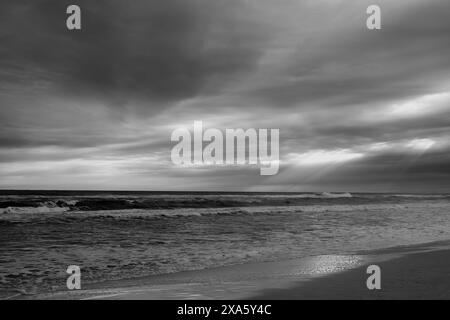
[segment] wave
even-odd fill
[[[222,208],[192,208],[170,209],[132,209],[112,210],[78,211],[58,210],[58,208],[41,208],[39,212],[34,208],[10,208],[0,216],[0,221],[20,221],[24,222],[28,220],[41,219],[63,220],[72,219],[117,219],[121,220],[132,219],[160,219],[186,217],[198,217],[218,215],[229,215],[233,216],[242,215],[261,215],[294,214],[304,214],[341,213],[345,213],[361,211],[369,211],[408,210],[414,208],[421,208],[425,210],[440,208],[449,208],[450,204],[446,203],[437,202],[435,203],[417,203],[395,204],[376,204],[354,205],[324,205],[302,206],[272,206],[250,207]]]
[[[45,213],[50,213],[65,212],[70,210],[77,204],[78,200],[62,200],[50,201],[38,202],[34,203],[29,201],[19,201],[21,200],[12,202],[8,201],[6,204],[10,206],[0,207],[0,214],[22,214]]]
[[[275,211],[289,212],[299,210],[303,212],[326,210],[370,210],[379,206],[385,209],[392,209],[399,205],[404,205],[410,203],[449,202],[449,195],[419,195],[397,194],[361,194],[325,192],[321,193],[275,194],[185,194],[165,196],[159,195],[107,195],[87,196],[53,197],[34,196],[12,197],[0,199],[0,216],[17,217],[23,215],[92,212],[107,213],[117,212],[143,212],[147,215],[160,215],[173,216],[186,214],[195,215],[199,212],[215,213],[228,212],[253,212],[254,208],[271,208]]]
[[[272,195],[268,194],[256,195],[229,194],[211,195],[191,195],[187,194],[183,195],[164,197],[160,195],[152,196],[148,197],[127,195],[127,197],[111,195],[105,195],[94,197],[76,197],[61,199],[52,199],[47,197],[37,196],[19,198],[15,197],[9,197],[0,202],[0,213],[26,212],[35,213],[74,211],[90,211],[113,210],[138,209],[168,209],[191,208],[217,208],[251,206],[265,206],[294,205],[307,204],[309,200],[325,200],[347,198],[353,198],[352,194],[348,193],[326,193],[306,194],[281,194]]]
[[[0,214],[30,214],[49,213],[56,213],[65,212],[69,210],[69,208],[54,207],[50,207],[43,206],[39,207],[14,207],[0,208]]]
[[[332,193],[324,192],[323,194],[322,192],[322,197],[327,198],[352,198],[353,196],[352,194],[347,192],[348,193]]]
[[[441,195],[435,194],[392,194],[394,195],[389,195],[393,197],[406,198],[411,198],[428,199],[426,198],[433,199],[440,199],[449,198],[450,196],[445,194],[439,194]]]

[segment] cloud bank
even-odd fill
[[[367,1],[291,0],[202,0],[132,1],[76,1],[82,9],[82,31],[70,33],[65,25],[67,1],[33,0],[4,0],[0,7],[0,188],[57,189],[308,191],[447,192],[450,186],[450,21],[450,2],[442,0],[377,1],[382,10],[382,31],[369,31],[365,26]],[[263,178],[254,167],[177,167],[170,162],[171,132],[181,126],[192,127],[194,119],[214,128],[280,128],[280,174]]]

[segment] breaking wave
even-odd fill
[[[220,215],[236,216],[239,215],[269,215],[315,213],[319,214],[331,212],[340,213],[379,211],[403,210],[412,208],[419,209],[448,208],[448,203],[409,203],[405,204],[390,204],[328,205],[292,206],[272,206],[250,207],[216,208],[189,208],[167,209],[130,209],[108,210],[84,211],[68,211],[68,208],[50,208],[46,207],[36,208],[6,208],[0,216],[0,221],[19,221],[24,222],[28,220],[42,219],[55,221],[59,220],[64,221],[76,219],[117,219],[121,220],[134,219],[163,219],[185,217],[198,217]]]
[[[439,198],[447,205],[450,200],[448,195],[369,194],[334,193],[324,192],[322,193],[271,194],[167,194],[143,194],[100,194],[57,197],[48,195],[0,196],[0,220],[35,218],[41,216],[46,217],[62,215],[66,217],[90,216],[127,217],[165,217],[243,214],[299,213],[303,212],[352,211],[362,210],[397,209],[412,205],[427,206],[429,201],[435,201]]]

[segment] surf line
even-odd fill
[[[194,121],[193,133],[185,127],[176,129],[172,132],[171,139],[172,142],[179,142],[171,149],[171,160],[175,165],[192,166],[211,166],[234,165],[259,165],[260,171],[260,175],[274,175],[278,173],[279,169],[279,129],[258,129],[251,128],[244,131],[244,129],[225,129],[225,135],[221,130],[214,128],[210,128],[203,130],[203,121]]]

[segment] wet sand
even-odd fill
[[[29,298],[50,299],[157,299],[161,300],[172,299],[245,299],[258,294],[269,288],[274,289],[288,288],[292,283],[302,282],[327,274],[353,268],[363,263],[363,258],[356,255],[324,255],[322,256],[309,257],[273,262],[258,262],[192,271],[187,271],[170,274],[99,283],[87,286],[83,286],[83,290],[57,292],[49,294],[42,294]]]
[[[347,255],[327,255],[274,262],[260,262],[185,272],[133,279],[107,282],[88,286],[79,291],[68,291],[20,298],[43,299],[137,299],[141,300],[192,299],[257,299],[270,300],[285,299],[289,300],[306,299],[450,299],[450,252],[448,241],[428,244],[399,247]],[[366,281],[369,276],[366,272],[368,265],[377,264],[381,269],[381,290],[367,290]]]
[[[428,299],[450,299],[450,250],[440,250],[440,251],[416,253],[386,261],[379,261],[375,258],[370,264],[377,264],[381,269],[381,290],[368,290],[366,286],[367,275],[366,271],[369,264],[350,270],[316,279],[291,288],[286,288],[278,290],[265,290],[260,294],[253,296],[252,299],[287,299],[291,300],[306,299],[324,299],[339,300],[346,299],[369,300],[392,300],[411,299],[415,300]]]

